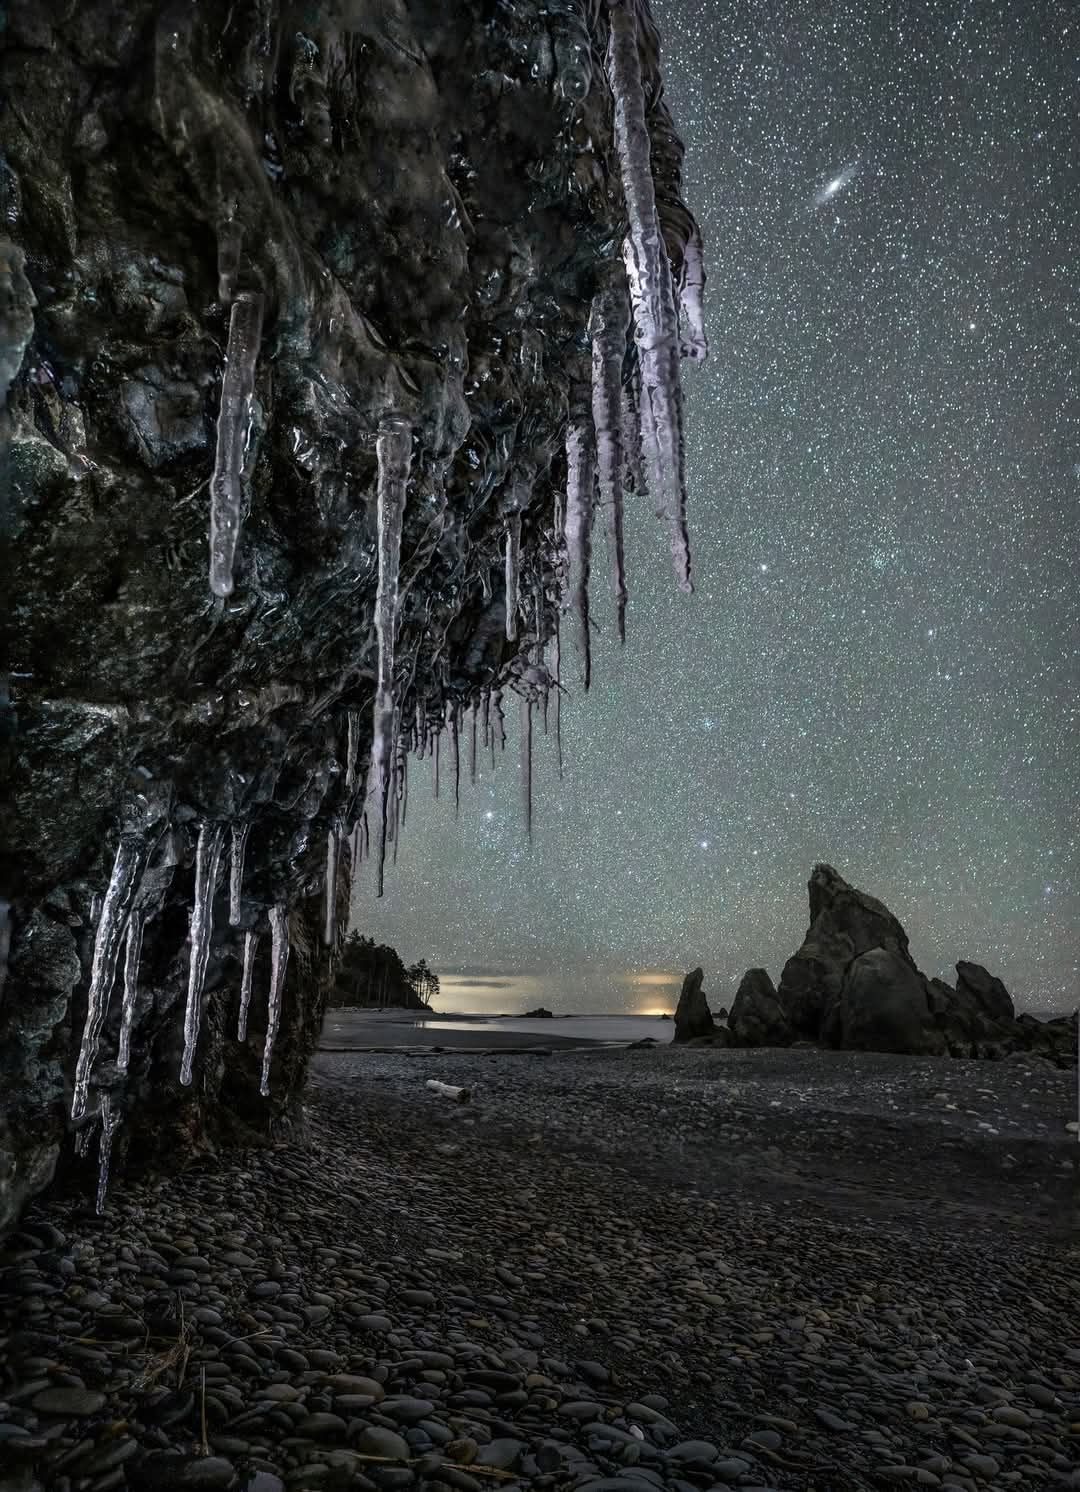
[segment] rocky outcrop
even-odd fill
[[[1003,983],[978,964],[959,961],[956,987],[923,975],[912,961],[903,927],[881,902],[849,885],[833,867],[815,865],[809,884],[811,923],[801,948],[787,962],[777,991],[764,970],[749,970],[740,984],[727,1025],[729,1043],[738,1046],[783,1046],[804,1040],[835,1048],[971,1058],[999,1058],[1012,1055],[1032,1055],[1065,1067],[1077,1060],[1076,1017],[1045,1021],[1014,1013],[1013,1001]]]
[[[741,980],[727,1020],[727,1027],[732,1046],[782,1046],[790,1044],[792,1038],[792,1027],[781,1004],[776,990],[766,969],[749,969]]]
[[[703,987],[703,971],[699,966],[685,976],[675,1014],[675,1027],[672,1039],[677,1043],[706,1040],[714,1037],[718,1029],[711,1014]]]
[[[795,1039],[819,1040],[828,1009],[839,999],[844,974],[851,962],[872,948],[886,948],[896,953],[901,960],[910,963],[907,937],[900,923],[880,901],[851,887],[830,865],[815,865],[809,884],[810,926],[799,951],[786,962],[777,992]]]
[[[0,1227],[93,1130],[88,1172],[106,1112],[120,1120],[115,1153],[185,1155],[236,1132],[269,1135],[289,1119],[332,976],[357,855],[397,834],[409,751],[427,753],[445,730],[444,763],[470,710],[498,737],[506,689],[538,702],[552,686],[541,659],[565,589],[566,555],[558,524],[569,479],[592,473],[592,339],[603,345],[605,409],[639,387],[622,251],[629,189],[651,215],[650,159],[667,262],[650,234],[663,310],[683,276],[683,250],[697,230],[680,197],[681,148],[661,94],[655,29],[644,0],[618,7],[623,74],[644,73],[623,133],[644,147],[624,182],[604,64],[612,11],[595,3],[475,5],[273,0],[228,8],[150,0],[9,0],[0,55],[0,392],[0,594],[4,595],[0,708],[0,948],[11,946],[0,1012]],[[648,338],[680,429],[674,311],[662,339]],[[606,484],[637,456],[605,427]],[[281,1017],[265,1085],[261,1063],[271,985]],[[125,963],[130,967],[131,1063],[119,1063]],[[581,545],[574,552],[580,637],[588,638]],[[84,1030],[85,1104],[71,1102]],[[186,1008],[193,1072],[180,1081]],[[580,530],[593,512],[584,482]],[[230,858],[244,869],[232,896]]]
[[[822,1043],[835,1048],[927,1055],[944,1055],[946,1050],[945,1037],[935,1022],[925,980],[912,964],[890,948],[871,948],[854,959],[845,969],[837,996],[826,1010],[821,1032]]]

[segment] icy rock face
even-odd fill
[[[591,306],[621,281],[629,220],[606,63],[611,9],[595,0],[528,1],[484,10],[452,0],[393,0],[379,6],[273,0],[235,9],[226,28],[215,6],[112,0],[10,0],[0,61],[0,94],[8,100],[0,189],[0,590],[5,597],[0,676],[0,905],[9,953],[0,1008],[0,1228],[74,1151],[74,1126],[85,1134],[80,1172],[93,1196],[103,1113],[113,1131],[109,1196],[129,1165],[274,1131],[289,1119],[318,1030],[346,917],[354,847],[368,843],[367,876],[404,829],[406,758],[422,750],[455,779],[453,750],[480,714],[480,750],[495,750],[511,691],[539,712],[551,687],[538,664],[560,621],[569,414],[592,409]],[[662,248],[651,242],[648,263],[668,266],[665,309],[697,282],[693,220],[680,199],[681,149],[661,97],[657,38],[644,0],[621,4],[624,42],[636,33],[635,119],[644,109]],[[378,680],[378,439],[392,426],[409,434],[391,660]],[[610,506],[623,424],[640,424],[637,346],[631,332],[615,429],[620,290],[606,319],[603,499]],[[125,838],[124,806],[138,772],[168,789],[167,818],[140,838]],[[521,525],[512,568],[519,604],[515,638],[506,629],[507,512]],[[678,407],[666,311],[660,389],[645,385],[657,407]],[[219,826],[217,873],[196,885],[200,825]],[[269,1095],[260,1095],[270,990],[277,990]],[[646,196],[649,149],[637,149],[633,190]],[[586,527],[598,497],[591,482],[577,492]],[[518,653],[531,649],[535,675],[515,670]],[[238,1040],[245,951],[249,998]],[[192,1081],[184,1085],[185,1014]]]

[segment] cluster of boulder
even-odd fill
[[[897,918],[877,899],[850,886],[831,865],[816,865],[809,883],[810,926],[800,950],[787,961],[777,988],[764,968],[751,969],[743,976],[724,1026],[717,1024],[708,1007],[701,968],[686,975],[676,1014],[675,1041],[738,1047],[811,1044],[843,1049],[968,1058],[1003,1058],[1017,1053],[1042,1057],[1061,1067],[1077,1061],[1077,1016],[1041,1021],[1028,1014],[1017,1015],[1005,985],[977,963],[958,962],[956,987],[921,974],[909,952],[907,935]]]

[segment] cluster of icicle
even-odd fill
[[[81,1124],[77,1142],[79,1153],[85,1153],[93,1129],[88,1114],[92,1074],[99,1055],[102,1030],[107,1014],[123,949],[122,1004],[116,1059],[117,1072],[128,1072],[137,1003],[140,959],[146,920],[160,911],[168,884],[147,891],[144,876],[153,851],[164,835],[158,822],[122,833],[98,916],[85,1023],[76,1066],[71,1113],[72,1121]],[[239,927],[243,916],[242,894],[245,851],[250,825],[207,822],[199,825],[195,850],[195,883],[189,935],[190,953],[180,1081],[187,1087],[192,1083],[214,924],[214,899],[228,828],[230,832],[229,923]],[[268,1097],[272,1052],[279,1023],[289,950],[287,906],[279,902],[268,913],[272,947],[268,1011],[260,1092]],[[122,1114],[110,1092],[104,1090],[96,1117],[100,1120],[97,1212],[103,1210],[113,1138]],[[259,932],[255,926],[244,929],[238,1041],[245,1040]]]
[[[324,942],[335,946],[342,843],[351,834],[351,866],[374,859],[376,893],[382,895],[388,847],[396,854],[408,802],[408,756],[429,757],[437,797],[444,737],[451,754],[455,809],[459,803],[462,740],[467,739],[470,778],[475,781],[478,755],[505,747],[504,686],[520,696],[522,790],[526,831],[531,835],[533,727],[537,708],[547,732],[552,698],[558,764],[561,775],[561,613],[569,613],[587,689],[591,674],[589,603],[592,525],[598,504],[605,517],[619,637],[625,637],[624,491],[649,494],[668,521],[679,586],[690,589],[679,356],[700,360],[707,352],[702,315],[704,272],[700,236],[693,221],[675,280],[660,227],[640,55],[656,42],[637,0],[608,0],[607,78],[614,98],[614,134],[629,227],[622,255],[599,284],[590,309],[591,396],[574,401],[565,436],[566,489],[556,498],[553,529],[537,536],[549,560],[550,589],[538,567],[529,590],[522,582],[522,528],[537,471],[517,472],[506,503],[503,545],[506,638],[522,645],[506,676],[453,701],[438,693],[410,704],[394,690],[401,545],[414,435],[406,417],[390,411],[380,418],[377,442],[378,583],[374,616],[378,654],[369,773],[359,768],[360,714],[351,708],[346,719],[345,795],[353,817],[336,816],[327,832]],[[252,428],[255,374],[262,333],[263,299],[257,292],[236,292],[241,242],[239,226],[229,217],[218,224],[220,301],[231,309],[210,493],[210,590],[219,599],[231,594]],[[75,1077],[71,1119],[85,1122],[102,1030],[123,950],[123,999],[116,1067],[128,1069],[144,927],[164,899],[142,894],[143,875],[162,831],[159,822],[121,834],[97,926],[86,1017]],[[250,824],[203,822],[197,832],[181,1083],[192,1084],[214,927],[214,894],[229,837],[229,924],[244,932],[237,1040],[245,1042],[259,933],[243,906],[244,857]],[[573,105],[593,86],[589,24],[581,0],[551,0],[558,93]],[[279,901],[266,914],[271,936],[270,976],[260,1092],[267,1096],[289,955],[288,907]],[[113,1137],[121,1114],[110,1094],[101,1093],[98,1210],[103,1208]],[[78,1131],[80,1154],[90,1142],[89,1122]]]
[[[615,139],[629,226],[622,258],[594,295],[589,322],[592,356],[591,400],[574,408],[566,431],[566,492],[557,505],[553,568],[557,575],[554,675],[542,662],[546,638],[542,584],[535,585],[536,619],[531,641],[513,668],[510,683],[522,700],[522,768],[526,829],[531,832],[532,710],[542,700],[546,727],[549,693],[553,691],[561,771],[559,610],[570,612],[586,690],[591,678],[589,599],[592,527],[597,503],[605,514],[618,633],[625,638],[624,486],[627,472],[636,494],[649,493],[669,522],[676,575],[681,588],[691,590],[679,357],[701,360],[707,353],[703,316],[704,267],[700,235],[692,219],[676,283],[661,230],[651,157],[640,48],[652,45],[653,31],[643,34],[638,0],[610,0],[606,72],[614,99]],[[414,720],[404,721],[394,690],[394,654],[401,534],[412,441],[404,421],[383,419],[379,437],[378,502],[377,687],[374,712],[372,762],[376,891],[382,895],[386,853],[404,821],[408,753],[432,756],[434,788],[438,795],[441,737],[449,734],[457,799],[463,715],[470,711],[471,760],[475,762],[478,713],[483,717],[483,745],[493,747],[492,702],[502,723],[502,690],[494,686],[469,700],[437,704],[434,716],[417,705]],[[584,98],[592,82],[585,9],[575,0],[559,0],[551,9],[559,63],[558,88],[567,99]],[[517,642],[524,604],[521,581],[522,523],[533,485],[519,475],[511,480],[503,537],[506,639]],[[354,830],[353,864],[370,848],[367,816]]]

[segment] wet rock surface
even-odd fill
[[[273,1137],[288,1121],[323,1009],[352,858],[380,838],[382,803],[404,801],[404,759],[452,735],[481,698],[495,730],[503,687],[539,699],[550,687],[541,657],[563,597],[563,547],[556,513],[568,486],[567,434],[590,444],[592,306],[603,290],[611,407],[625,377],[632,428],[636,361],[622,253],[629,187],[656,195],[646,237],[667,308],[695,225],[681,198],[681,148],[660,88],[658,37],[645,0],[619,7],[623,64],[632,63],[637,168],[621,166],[605,59],[612,12],[592,0],[496,5],[269,0],[224,7],[157,0],[11,0],[2,10],[0,228],[0,590],[6,598],[0,642],[0,955],[11,954],[0,1011],[0,1230],[71,1155],[71,1082],[91,1000],[93,959],[142,917],[131,994],[131,1064],[120,1061],[120,989],[100,1021],[100,1050],[73,1118],[100,1131],[111,1115],[117,1161],[182,1156],[239,1136]],[[268,916],[292,945],[271,1072],[260,1071],[271,963]],[[198,1035],[190,1084],[180,1077],[193,903],[202,884]],[[671,305],[663,335],[648,338],[678,414],[678,330]],[[383,780],[361,837],[377,680]],[[236,1038],[248,934],[255,933],[251,1020]],[[375,624],[380,569],[399,574],[391,614]],[[244,833],[243,873],[235,902],[230,886],[230,829]],[[516,584],[506,581],[507,529],[515,534]]]
[[[1051,1225],[1078,1176],[1061,1136],[1072,1093],[1063,1073],[997,1067],[989,1090],[982,1064],[822,1053],[659,1050],[565,1053],[549,1058],[470,1054],[320,1055],[307,1106],[307,1138],[285,1148],[237,1153],[221,1168],[114,1189],[102,1220],[69,1195],[34,1205],[5,1246],[0,1351],[0,1442],[8,1463],[49,1492],[106,1492],[112,1488],[456,1488],[463,1492],[499,1485],[618,1492],[723,1488],[861,1491],[906,1483],[983,1491],[1071,1487],[1080,1435],[1077,1243]],[[430,1076],[475,1085],[471,1109],[417,1100]]]

